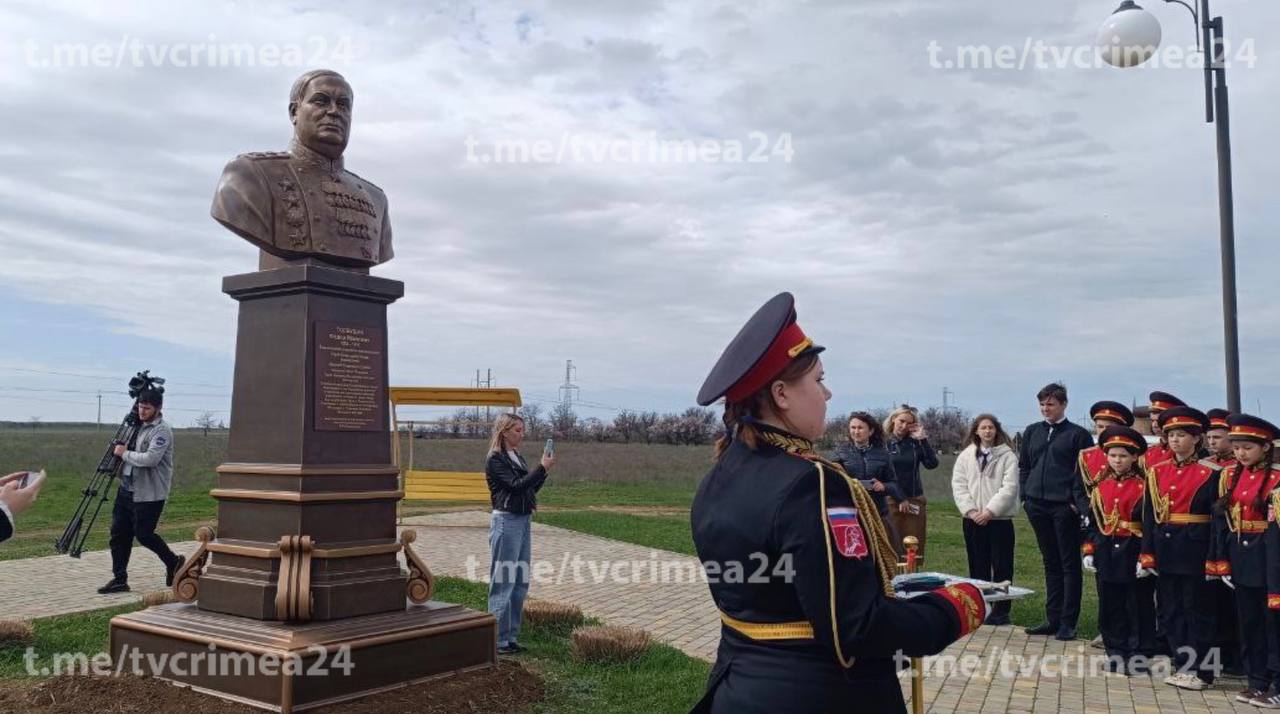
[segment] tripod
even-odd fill
[[[82,499],[62,535],[55,543],[57,553],[64,553],[76,558],[80,557],[86,541],[103,506],[110,497],[110,486],[119,475],[123,465],[122,459],[114,454],[115,445],[132,443],[142,425],[137,416],[137,402],[134,407],[124,419],[82,493]],[[89,519],[86,525],[85,516]]]

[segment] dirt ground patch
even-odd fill
[[[0,685],[0,712],[30,712],[40,714],[123,714],[161,712],[181,712],[185,714],[248,714],[262,710],[228,702],[156,679],[130,676],[114,677],[61,676],[52,679],[29,682],[11,680]],[[517,663],[503,660],[493,669],[468,672],[386,692],[347,703],[307,711],[350,714],[384,714],[391,712],[430,714],[451,714],[457,712],[522,712],[544,697],[545,691],[541,678]]]

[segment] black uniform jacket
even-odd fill
[[[1266,465],[1261,468],[1246,469],[1234,463],[1222,470],[1220,491],[1225,501],[1218,510],[1213,521],[1212,548],[1204,571],[1209,575],[1230,576],[1233,583],[1249,587],[1262,588],[1267,586],[1267,548],[1265,535],[1269,525],[1270,495],[1280,484],[1280,470]]]
[[[1185,462],[1169,459],[1148,470],[1147,498],[1143,524],[1143,545],[1140,560],[1144,567],[1154,569],[1162,574],[1185,575],[1203,575],[1210,550],[1211,516],[1214,504],[1219,496],[1220,467],[1208,460],[1193,460]]]
[[[986,609],[975,589],[937,591],[906,601],[887,596],[877,566],[871,520],[879,516],[856,508],[852,489],[861,487],[832,463],[820,464],[770,443],[760,443],[755,451],[735,439],[700,485],[691,512],[693,540],[708,576],[712,596],[723,617],[721,641],[706,693],[694,712],[905,712],[893,657],[899,650],[909,656],[933,655],[980,624]],[[749,637],[733,623],[797,623],[812,630],[812,635],[777,639]],[[808,442],[762,427],[780,441],[788,440],[807,452]]]
[[[1109,467],[1104,467],[1093,484],[1088,500],[1090,513],[1088,534],[1082,547],[1085,555],[1093,555],[1098,580],[1110,583],[1132,583],[1136,578],[1136,566],[1142,543],[1142,514],[1145,495],[1146,479],[1138,470],[1119,478]]]

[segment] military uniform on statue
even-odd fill
[[[857,712],[905,712],[894,654],[933,655],[982,624],[987,609],[980,590],[969,584],[948,586],[907,601],[894,598],[891,580],[898,560],[869,493],[837,465],[814,454],[812,440],[824,432],[828,392],[821,382],[820,350],[796,325],[792,295],[783,292],[758,310],[725,350],[699,392],[698,403],[706,406],[724,397],[726,434],[717,446],[717,462],[700,484],[691,512],[692,536],[722,620],[721,640],[705,695],[693,711],[716,714]],[[727,572],[749,565],[748,572],[761,571],[761,582],[727,576]]]
[[[1143,524],[1143,545],[1138,566],[1148,575],[1159,574],[1158,588],[1163,625],[1178,673],[1166,678],[1165,683],[1185,689],[1202,690],[1212,684],[1215,675],[1214,668],[1208,660],[1214,637],[1214,612],[1211,583],[1206,582],[1204,564],[1208,557],[1213,505],[1218,498],[1220,467],[1202,457],[1200,441],[1209,421],[1203,413],[1188,407],[1175,407],[1159,413],[1160,428],[1172,443],[1176,431],[1179,444],[1171,444],[1172,458],[1148,469],[1147,502]]]

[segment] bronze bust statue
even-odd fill
[[[289,152],[256,152],[239,155],[226,166],[216,189],[211,212],[216,221],[270,254],[284,260],[312,258],[339,265],[364,269],[390,260],[393,256],[387,199],[382,189],[344,168],[342,156],[348,142],[352,112],[353,92],[343,76],[331,70],[311,70],[297,79],[291,88],[288,112],[295,132]]]

